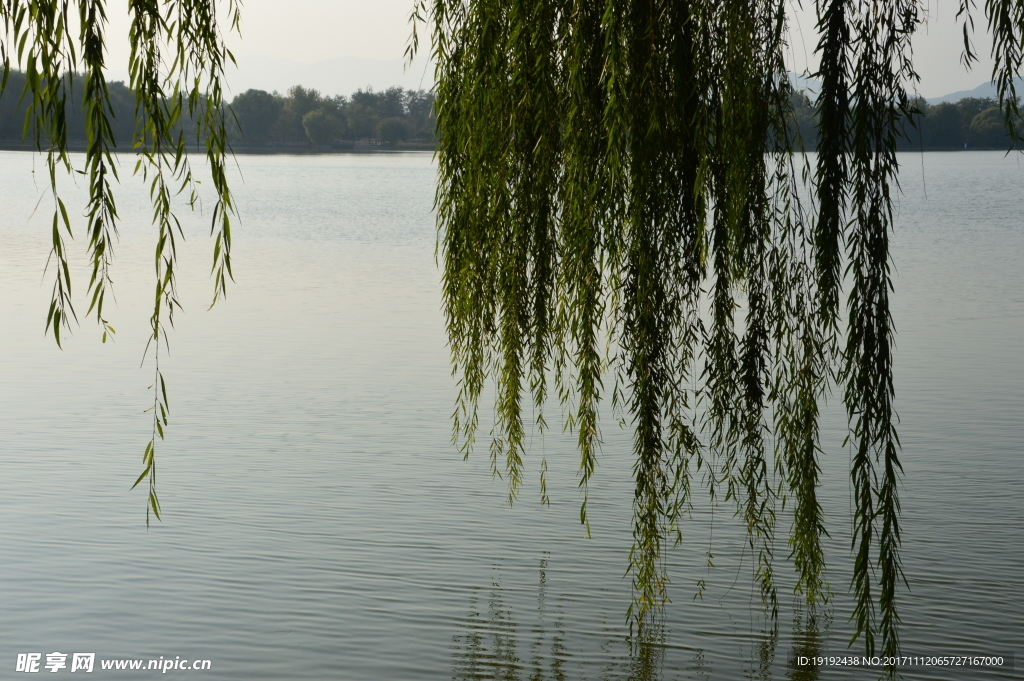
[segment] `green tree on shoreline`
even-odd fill
[[[316,90],[294,86],[284,95],[251,89],[237,95],[228,106],[228,137],[231,145],[244,149],[255,147],[276,148],[322,146],[341,140],[376,139],[381,121],[395,119],[390,126],[402,140],[413,139],[421,143],[433,142],[433,93],[392,88],[379,92],[360,90],[348,97],[323,95]],[[19,98],[26,84],[25,73],[12,69],[8,74],[9,87],[0,94],[0,144],[23,146],[25,142],[24,126],[29,104]],[[120,151],[131,151],[135,132],[135,94],[122,82],[108,83],[112,147]],[[87,143],[87,127],[84,112],[75,100],[69,98],[65,105],[66,141],[77,146]],[[327,139],[319,136],[315,142],[309,135],[303,120],[309,113],[320,110],[338,122]],[[69,92],[80,91],[84,86],[84,76],[77,74],[70,79]],[[179,130],[187,130],[195,123],[186,111],[178,123]]]
[[[319,108],[305,114],[301,122],[308,140],[313,144],[319,146],[328,145],[342,135],[343,123],[324,108]]]

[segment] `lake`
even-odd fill
[[[846,418],[832,403],[822,424],[823,474],[833,615],[808,627],[784,590],[777,637],[767,634],[740,525],[728,503],[712,507],[699,495],[682,546],[670,555],[673,600],[655,644],[631,646],[625,619],[631,591],[624,575],[630,542],[631,438],[604,409],[604,450],[591,492],[592,538],[582,536],[573,439],[556,428],[532,435],[527,487],[509,508],[504,481],[491,478],[485,440],[467,462],[449,443],[456,390],[446,345],[432,211],[435,173],[430,154],[240,156],[234,184],[242,219],[235,229],[235,279],[225,302],[210,310],[208,215],[184,213],[180,313],[163,366],[172,410],[167,439],[157,447],[158,485],[165,518],[146,529],[144,492],[130,489],[149,438],[152,364],[141,365],[152,297],[153,237],[145,191],[122,160],[121,233],[114,273],[116,342],[102,344],[96,324],[84,318],[85,259],[76,254],[80,325],[61,351],[44,332],[52,272],[45,273],[52,206],[47,200],[45,162],[26,152],[0,152],[0,557],[0,665],[11,671],[19,653],[95,652],[97,678],[144,678],[154,673],[101,670],[100,659],[210,659],[211,669],[176,675],[198,679],[380,680],[475,679],[875,679],[875,672],[835,668],[802,677],[786,667],[794,647],[843,655],[851,632],[849,451],[842,448]],[[993,152],[905,154],[894,240],[897,406],[903,449],[903,558],[910,591],[900,594],[903,650],[908,655],[1009,655],[1024,650],[1024,172],[1020,157]],[[1024,678],[1021,664],[999,670],[906,669],[904,679]],[[776,550],[783,589],[792,584],[782,526]],[[65,199],[74,216],[84,204],[84,189],[64,179]],[[548,458],[550,506],[539,505],[540,457]],[[716,557],[714,571],[703,567],[709,545]],[[693,598],[701,578],[708,583],[702,599]],[[85,249],[80,219],[75,253]]]

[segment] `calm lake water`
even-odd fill
[[[181,283],[183,306],[164,368],[173,409],[168,439],[158,449],[159,486],[165,519],[146,530],[142,490],[130,492],[148,436],[151,366],[140,368],[152,298],[152,238],[145,193],[125,159],[119,203],[123,220],[115,272],[117,341],[102,345],[94,323],[85,319],[61,352],[43,333],[52,272],[44,276],[50,220],[45,164],[28,153],[0,152],[0,667],[10,679],[19,653],[93,652],[98,659],[209,658],[212,670],[173,674],[211,680],[668,679],[797,679],[785,663],[794,648],[844,653],[849,636],[849,452],[842,448],[845,418],[832,408],[822,431],[833,615],[809,631],[784,596],[778,637],[766,635],[741,531],[729,505],[698,503],[683,546],[671,555],[672,595],[660,644],[631,649],[624,618],[631,594],[624,574],[630,540],[630,439],[606,414],[604,455],[591,493],[592,539],[581,536],[573,443],[556,428],[531,440],[530,484],[514,507],[506,507],[504,482],[490,477],[485,446],[466,462],[449,444],[454,395],[441,310],[432,207],[435,174],[430,155],[240,156],[236,189],[243,221],[235,230],[235,283],[226,302],[207,312],[210,297],[208,217],[187,214]],[[1024,167],[1018,157],[979,152],[906,155],[894,248],[897,384],[904,466],[904,563],[911,591],[900,594],[904,653],[1003,655],[1024,651],[1024,217]],[[1024,659],[1012,671],[907,669],[907,679],[1024,678]],[[537,504],[541,455],[549,460],[551,506]],[[828,670],[818,679],[877,678],[868,670]],[[68,207],[84,206],[82,189],[65,181]],[[147,678],[155,672],[102,671],[97,678]],[[84,314],[85,263],[79,262],[76,297]],[[708,574],[702,564],[710,543],[718,566]],[[701,577],[709,584],[702,600],[692,598]]]

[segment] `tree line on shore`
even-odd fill
[[[915,111],[905,123],[896,147],[901,151],[970,149],[1008,149],[1012,143],[1007,130],[1004,115],[996,100],[989,98],[965,98],[953,103],[930,104],[921,97],[913,102]],[[817,141],[817,110],[813,102],[803,93],[794,96],[792,100],[793,115],[803,148],[807,150],[815,150]],[[1015,123],[1018,131],[1024,134],[1024,126],[1018,118]]]
[[[394,87],[377,92],[371,89],[361,89],[349,96],[324,97],[318,90],[294,86],[284,95],[251,89],[235,97],[231,104],[237,124],[235,128],[237,141],[246,146],[332,146],[343,140],[364,140],[393,147],[406,140],[430,143],[434,135],[433,94],[422,90],[415,91]]]
[[[434,138],[434,97],[432,92],[394,87],[381,91],[359,89],[349,96],[327,96],[314,89],[294,85],[285,95],[251,88],[231,100],[230,141],[239,148],[326,148],[344,146],[362,140],[368,144],[394,147],[403,142],[432,143]],[[930,104],[923,99],[915,100],[915,113],[907,123],[897,145],[900,150],[1007,149],[1011,142],[999,104],[992,98],[965,98],[953,103]],[[11,71],[6,89],[0,97],[0,142],[22,144],[27,100],[20,97],[26,80],[22,72]],[[136,130],[134,94],[120,81],[108,83],[113,116],[111,122],[115,140],[128,145]],[[814,150],[817,140],[817,108],[803,92],[792,97],[793,120],[804,149]],[[84,113],[71,96],[65,111],[69,141],[84,143],[86,135]],[[71,92],[82,92],[80,77],[72,77]],[[190,122],[183,113],[182,127],[189,130]]]
[[[361,89],[349,96],[326,96],[314,89],[294,86],[285,94],[251,89],[236,96],[229,106],[229,139],[234,147],[300,148],[345,146],[361,139],[369,145],[397,146],[400,142],[413,141],[423,144],[432,144],[434,133],[433,94],[422,90],[405,90],[397,86],[376,92],[371,88]],[[31,94],[21,97],[26,81],[24,73],[11,70],[7,85],[0,97],[0,142],[21,146],[24,140],[26,112],[31,103]],[[108,83],[112,115],[110,120],[113,136],[119,147],[129,148],[136,130],[135,95],[125,84],[119,81]],[[86,136],[86,118],[79,99],[84,89],[81,76],[71,76],[69,84],[69,98],[64,108],[68,142],[85,144]],[[186,131],[192,128],[187,112],[182,112],[181,127]],[[28,140],[34,141],[33,131],[28,129]]]

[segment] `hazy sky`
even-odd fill
[[[230,41],[237,57],[277,57],[308,64],[337,57],[358,57],[370,59],[398,59],[402,57],[410,32],[409,17],[413,0],[245,0],[243,7],[243,38]],[[956,17],[958,0],[922,0],[929,20],[915,41],[916,64],[923,79],[918,90],[926,97],[940,96],[957,90],[970,89],[989,79],[991,63],[987,58],[988,42],[982,34],[976,44],[987,57],[971,72],[966,72],[959,62],[962,40]],[[803,0],[804,10],[798,10],[796,0],[790,0],[793,7],[791,31],[791,63],[796,72],[813,65],[813,52],[815,44],[813,0]],[[127,46],[111,40],[110,65],[111,69],[126,69]],[[110,36],[126,34],[127,16],[116,16],[111,6]],[[975,23],[981,28],[985,23],[980,11]]]
[[[411,0],[253,0],[242,0],[242,40],[233,35],[230,44],[237,57],[265,56],[286,58],[299,62],[309,63],[339,57],[358,57],[374,59],[393,59],[402,58],[410,31],[409,17],[413,4]],[[128,52],[127,42],[121,41],[116,44],[111,40],[109,59],[110,69],[127,68]],[[108,9],[109,35],[127,35],[128,15],[114,12],[113,1]]]

